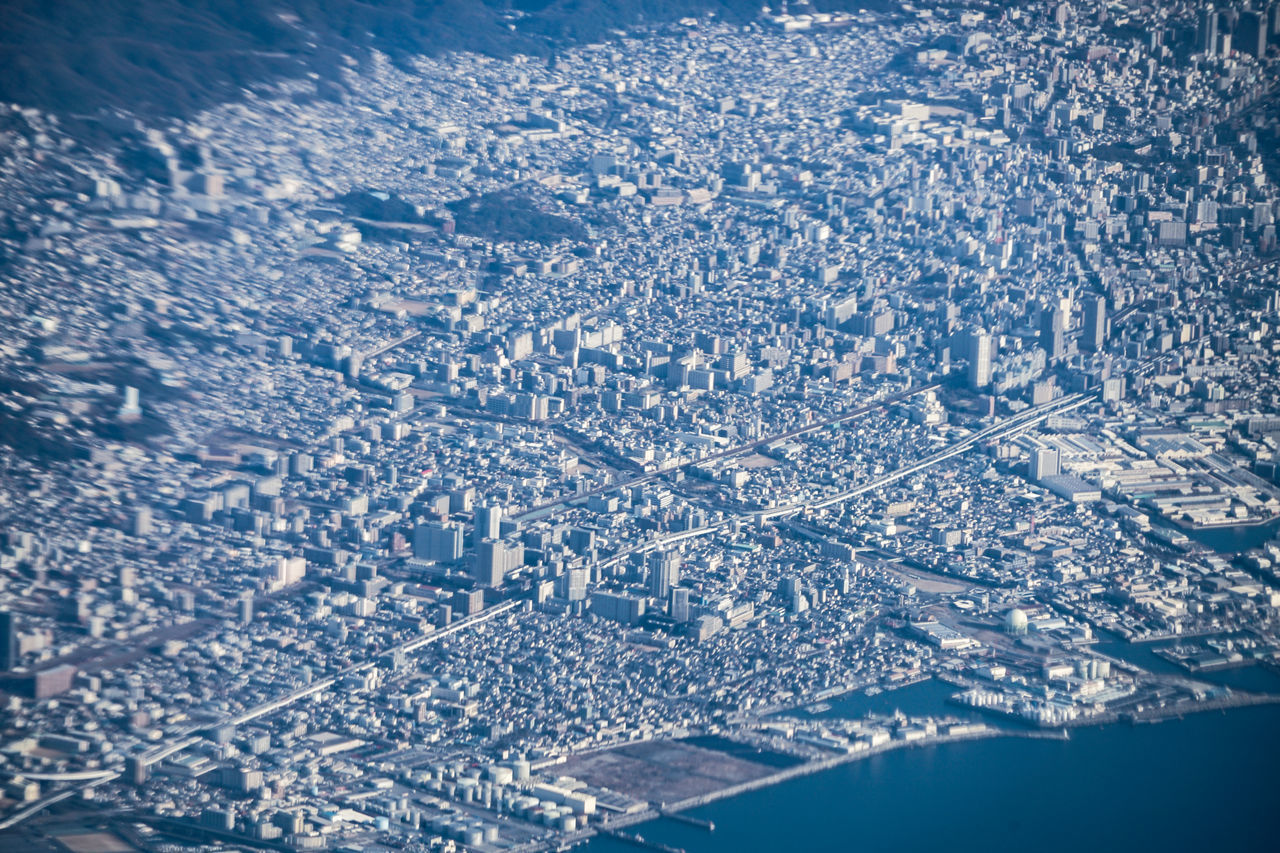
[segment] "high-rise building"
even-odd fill
[[[581,554],[587,554],[595,545],[595,532],[587,528],[573,528],[568,533],[567,541],[568,547],[576,553]]]
[[[1060,475],[1060,453],[1057,447],[1038,447],[1032,452],[1029,468],[1032,481],[1041,482],[1044,478]]]
[[[31,686],[33,698],[40,699],[49,698],[67,692],[72,688],[77,670],[75,666],[68,664],[64,664],[41,670],[36,672]]]
[[[1045,350],[1048,360],[1052,362],[1061,359],[1065,352],[1065,315],[1059,307],[1055,306],[1042,310],[1039,340],[1041,347]]]
[[[0,671],[10,671],[17,665],[19,658],[19,650],[17,634],[17,623],[15,614],[8,612],[0,612]]]
[[[128,526],[130,535],[137,537],[143,537],[148,536],[154,531],[152,511],[148,506],[140,506],[132,514]]]
[[[1236,39],[1239,49],[1259,59],[1265,58],[1268,41],[1268,32],[1270,23],[1267,11],[1243,10],[1240,15],[1236,30]]]
[[[484,609],[484,592],[480,589],[472,590],[455,590],[450,605],[453,613],[462,616],[469,616],[479,612]]]
[[[514,417],[536,421],[545,420],[549,415],[549,399],[546,395],[522,393],[515,396],[512,413]]]
[[[510,549],[502,542],[498,540],[486,539],[477,544],[474,578],[476,582],[483,586],[496,587],[501,585],[510,566],[512,557]]]
[[[131,386],[125,386],[122,390],[123,402],[121,407],[118,412],[118,419],[122,421],[131,421],[139,419],[141,415],[138,388]]]
[[[131,780],[134,785],[141,785],[145,784],[149,777],[149,766],[141,755],[131,755],[126,758],[126,776]]]
[[[801,613],[809,609],[809,604],[803,592],[800,577],[785,577],[779,582],[778,591],[789,611],[793,613]]]
[[[1088,297],[1083,301],[1084,315],[1083,332],[1081,340],[1083,347],[1090,351],[1099,352],[1105,349],[1108,323],[1106,301],[1105,296],[1098,295]]]
[[[679,623],[689,622],[690,616],[690,590],[686,588],[675,588],[670,591],[670,615],[673,620]]]
[[[651,594],[661,602],[666,600],[670,591],[680,581],[680,555],[678,551],[655,551],[648,554],[647,563]]]
[[[991,383],[992,369],[992,337],[984,331],[979,330],[969,335],[968,362],[968,385],[976,391],[987,387]]]
[[[646,598],[619,593],[613,593],[597,590],[592,593],[590,599],[590,608],[592,613],[603,619],[620,622],[627,624],[637,624],[646,612]]]
[[[741,352],[723,354],[716,362],[716,366],[728,373],[731,380],[737,380],[742,378],[750,372],[751,366],[745,353]]]
[[[485,539],[496,540],[501,538],[502,509],[499,505],[487,504],[475,509],[475,539],[477,543]]]
[[[562,577],[563,593],[562,597],[569,601],[581,601],[586,599],[589,571],[585,568],[581,567],[569,568]]]
[[[463,550],[463,530],[460,524],[448,522],[427,522],[416,527],[414,534],[413,552],[415,558],[441,563],[455,562],[461,557]]]
[[[1213,5],[1209,4],[1202,12],[1198,35],[1198,45],[1200,52],[1211,56],[1215,54],[1218,42],[1218,22],[1219,14]]]

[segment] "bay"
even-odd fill
[[[1261,524],[1200,528],[1189,527],[1180,529],[1191,539],[1219,553],[1226,555],[1236,555],[1260,547],[1280,535],[1280,519]]]
[[[900,749],[688,811],[689,816],[715,821],[714,833],[662,818],[630,828],[633,833],[695,853],[786,850],[822,851],[947,850],[951,853],[978,853],[1008,845],[1045,851],[1114,850],[1275,850],[1280,816],[1273,803],[1280,776],[1280,707],[1261,706],[1197,714],[1153,725],[1117,725],[1073,730],[1067,741],[1010,737]],[[587,853],[634,853],[638,848],[598,837],[585,846]]]

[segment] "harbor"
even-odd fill
[[[1280,711],[1275,704],[1196,714],[1148,726],[1110,725],[1071,730],[1070,737],[1007,733],[966,743],[934,742],[919,748],[891,750],[829,768],[826,772],[795,775],[768,788],[713,801],[690,810],[693,815],[716,821],[717,832],[708,833],[660,818],[644,825],[644,837],[694,853],[712,853],[748,849],[789,849],[803,836],[806,851],[845,851],[854,836],[861,850],[903,849],[903,827],[910,827],[909,850],[945,844],[960,853],[976,853],[992,820],[1009,832],[1049,825],[1057,827],[1038,841],[1039,849],[1066,853],[1104,838],[1106,848],[1157,846],[1172,850],[1217,849],[1270,850],[1260,830],[1270,813],[1270,761],[1280,747]],[[609,839],[595,838],[584,849],[586,853],[611,853],[625,849]],[[1159,816],[1181,811],[1198,813],[1203,818],[1192,825],[1165,821]],[[1061,821],[1064,814],[1089,814],[1086,821]],[[993,815],[990,803],[1002,804]]]

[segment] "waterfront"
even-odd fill
[[[1280,518],[1264,523],[1258,524],[1215,527],[1196,527],[1188,526],[1179,528],[1191,539],[1215,551],[1225,555],[1239,554],[1260,547],[1280,535]]]
[[[988,849],[999,836],[1046,851],[1090,849],[1269,850],[1275,815],[1272,802],[1280,750],[1280,707],[1267,706],[1197,714],[1152,725],[1117,725],[1073,730],[1068,741],[1008,737],[896,750],[688,811],[691,816],[716,822],[714,834],[662,818],[631,829],[644,837],[696,853],[753,850],[922,850],[943,846],[958,853]],[[599,837],[583,848],[589,853],[609,853],[637,848]]]
[[[965,718],[981,718],[978,714],[970,709],[948,704],[947,699],[959,689],[932,677],[925,680],[899,688],[883,691],[871,696],[860,690],[829,700],[830,709],[809,716],[803,709],[788,713],[803,718],[810,716],[820,719],[831,718],[860,718],[869,714],[886,715],[899,711],[908,716],[947,715]]]
[[[1247,692],[1280,694],[1280,674],[1259,664],[1240,667],[1191,673],[1157,654],[1157,650],[1178,644],[1181,640],[1176,638],[1148,643],[1130,643],[1105,632],[1099,632],[1100,641],[1092,647],[1097,652],[1135,664],[1152,673],[1175,676]]]

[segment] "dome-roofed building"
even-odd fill
[[[1020,608],[1013,608],[1007,615],[1005,622],[1005,628],[1006,632],[1012,635],[1021,636],[1026,634],[1028,629],[1028,618],[1026,613]]]

